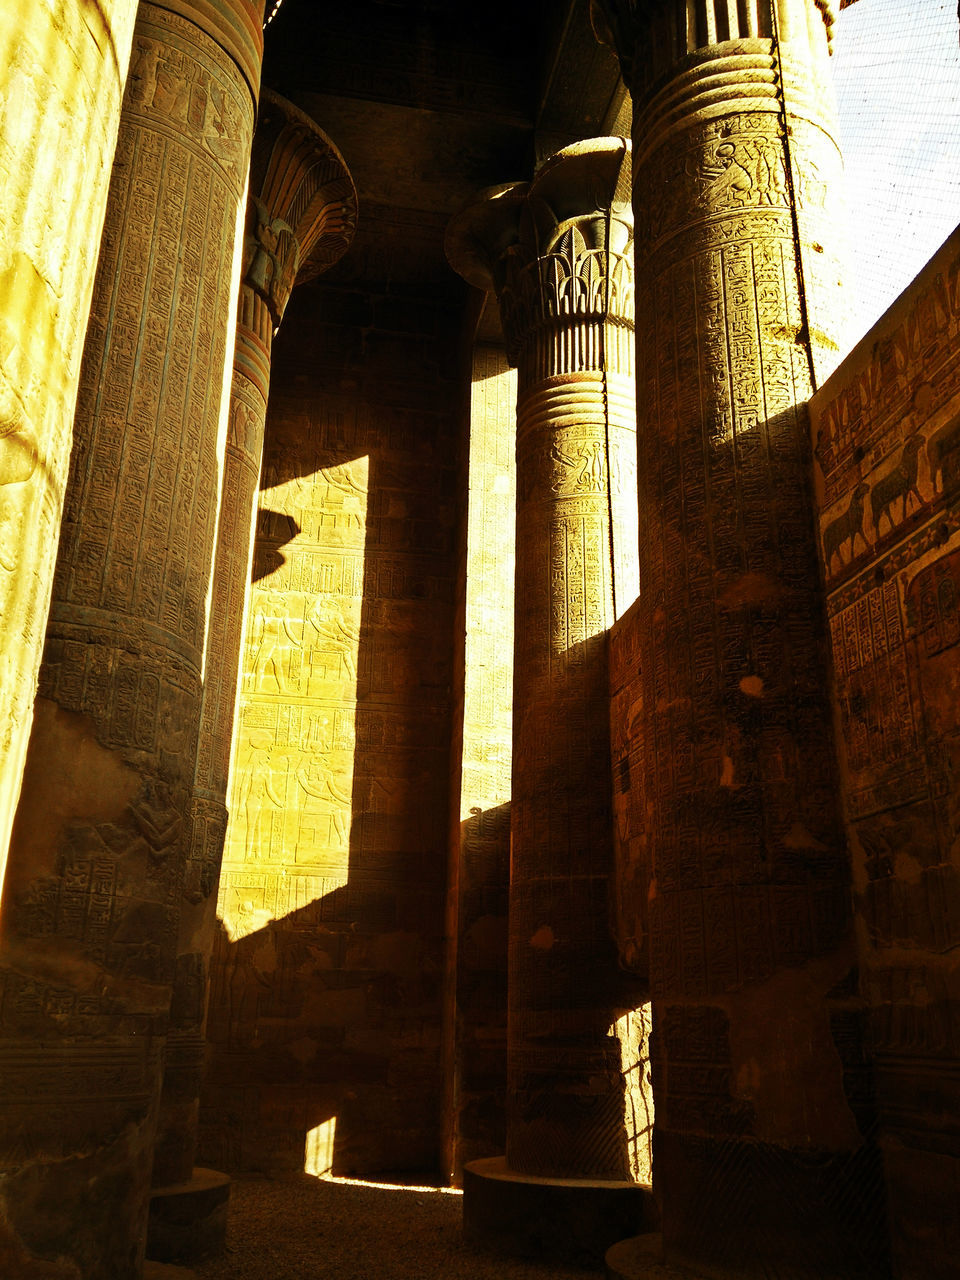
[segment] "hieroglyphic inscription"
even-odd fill
[[[636,593],[631,554],[636,530],[634,504],[622,496],[634,473],[635,425],[632,348],[633,291],[629,260],[632,224],[626,204],[629,151],[620,139],[596,139],[566,149],[545,162],[530,185],[517,185],[491,213],[482,199],[455,219],[446,236],[449,259],[469,279],[494,283],[510,357],[518,367],[516,612],[511,829],[507,1163],[518,1172],[556,1177],[628,1177],[624,1059],[612,1009],[615,966],[607,925],[611,840],[606,647],[606,630]],[[583,212],[560,218],[556,208]]]
[[[830,1265],[850,1248],[875,1256],[881,1247],[871,1227],[851,1226],[825,1202],[821,1181],[800,1152],[832,1152],[844,1201],[858,1184],[861,1138],[850,1123],[852,1064],[862,1067],[854,1017],[834,1016],[836,1000],[847,1000],[851,929],[844,844],[836,810],[804,405],[813,384],[836,364],[844,325],[829,195],[839,168],[827,89],[828,12],[811,1],[763,6],[671,3],[655,7],[595,0],[632,92],[634,113],[641,591],[637,611],[617,641],[627,655],[639,637],[640,688],[624,673],[619,697],[639,707],[634,730],[618,747],[637,797],[625,829],[637,891],[649,899],[626,917],[635,950],[647,928],[654,1004],[654,1080],[657,1091],[658,1169],[666,1249],[708,1265],[776,1273],[798,1261],[796,1242],[814,1219]],[[790,990],[792,975],[817,968],[838,986]],[[756,1216],[756,1195],[778,1180],[771,1216]],[[839,1054],[846,1069],[829,1079],[822,1065]]]
[[[97,278],[77,415],[77,431],[41,695],[92,717],[103,745],[138,752],[146,790],[154,797],[166,789],[180,807],[196,744],[204,605],[217,483],[217,433],[229,312],[230,266],[241,175],[235,155],[243,130],[225,151],[211,140],[217,132],[207,107],[250,129],[251,99],[228,59],[192,25],[161,11],[143,15],[135,38],[135,66],[149,55],[159,78],[149,93],[139,72],[129,85],[108,214],[108,235]],[[169,861],[174,882],[182,870],[179,825]],[[132,809],[127,820],[138,838],[149,820]],[[173,107],[160,92],[161,82],[180,103]],[[123,637],[135,637],[139,648],[134,659]],[[103,658],[116,645],[114,661]],[[99,354],[109,338],[108,356]]]
[[[960,239],[955,233],[811,402],[823,568],[827,582],[844,802],[853,858],[855,907],[862,924],[861,964],[884,1130],[911,1145],[911,1162],[894,1157],[889,1170],[902,1192],[912,1196],[920,1176],[925,1207],[913,1211],[921,1224],[940,1220],[930,1178],[943,1177],[943,1117],[955,1108],[956,1021],[960,998],[960,970],[954,958],[960,939],[960,807],[957,802],[960,767],[960,430],[960,294]],[[892,1204],[894,1239],[903,1253],[905,1211],[899,1196]],[[910,1249],[912,1264],[927,1268],[927,1244]]]
[[[98,1272],[123,1271],[142,1247],[160,1063],[173,983],[199,715],[206,590],[211,566],[226,339],[230,327],[234,239],[254,114],[252,96],[235,63],[195,22],[141,3],[134,41],[134,67],[124,102],[80,381],[73,450],[41,684],[10,858],[4,944],[40,957],[43,940],[56,931],[64,978],[85,994],[69,1018],[48,1017],[33,1026],[68,1064],[74,1052],[86,1057],[91,1038],[107,1038],[96,1124],[84,1108],[60,1120],[71,1157],[82,1156],[95,1179],[108,1168],[101,1212],[111,1220],[109,1230],[78,1205],[64,1212],[77,1231],[65,1250]],[[152,1076],[137,1102],[113,1093],[110,1060],[141,1040],[152,1046]],[[57,988],[57,963],[15,960],[15,970],[43,987]],[[2,1026],[8,1041],[22,1035],[30,1010],[5,1000]],[[41,1143],[31,1162],[37,1178],[45,1156]],[[121,1157],[113,1142],[121,1126],[128,1135]]]
[[[830,764],[794,737],[792,697],[819,685],[812,548],[804,521],[803,418],[795,403],[804,395],[806,368],[788,342],[768,339],[773,315],[782,315],[785,329],[798,313],[789,241],[736,242],[658,272],[649,325],[640,330],[654,353],[643,394],[656,409],[661,435],[650,443],[645,490],[667,519],[641,543],[652,583],[671,582],[671,595],[682,584],[683,607],[652,617],[641,664],[649,667],[644,697],[655,698],[656,748],[648,747],[647,764],[657,779],[657,878],[661,892],[743,878],[748,884],[772,837],[786,839],[797,822],[809,840],[824,842],[824,816],[816,811],[830,791]],[[695,971],[711,987],[741,980],[722,956],[723,910],[709,935],[693,896],[688,921],[695,934],[683,945],[684,967],[667,965],[671,944],[661,947],[662,975],[686,973],[686,991]],[[749,938],[769,946],[750,930],[738,946],[747,975],[770,970],[774,956],[744,954]],[[722,789],[707,810],[697,801],[707,776]],[[713,960],[690,969],[705,941]],[[802,759],[806,783],[798,789],[793,775]],[[785,670],[791,672],[794,693],[782,683]],[[682,505],[674,511],[670,503],[682,491]],[[708,408],[701,408],[703,389],[709,389]]]
[[[931,508],[947,503],[960,475],[960,418],[955,404],[959,375],[955,353],[960,329],[960,258],[955,237],[951,237],[920,284],[903,296],[874,331],[876,350],[864,339],[847,363],[847,377],[830,381],[830,395],[818,395],[815,446],[818,472],[822,558],[828,582],[843,581],[851,568],[861,568],[928,521]]]
[[[137,6],[134,0],[110,0],[98,6],[88,25],[79,8],[43,0],[25,14],[8,5],[0,19],[0,197],[4,242],[0,263],[0,608],[4,637],[0,677],[0,883],[22,769],[51,586],[71,440],[72,411],[107,196],[107,181],[116,141],[121,95]]]
[[[774,1091],[760,1102],[732,1067],[740,1019],[758,1017],[749,994],[815,957],[836,955],[848,931],[846,873],[835,803],[818,613],[816,548],[811,535],[807,427],[803,407],[816,369],[829,368],[837,355],[840,310],[827,287],[837,288],[824,197],[839,154],[821,121],[790,119],[791,155],[785,153],[778,107],[763,87],[766,64],[756,50],[738,49],[729,63],[715,49],[702,49],[670,90],[635,102],[637,293],[640,533],[640,599],[614,638],[619,666],[614,707],[628,722],[615,731],[620,858],[636,903],[620,902],[621,946],[628,961],[641,968],[648,948],[654,1007],[658,1127],[680,1146],[695,1132],[726,1140],[794,1124],[796,1142],[833,1144],[846,1103],[840,1088],[804,1086],[810,1111],[800,1126]],[[755,1037],[750,1050],[775,1073],[781,1048],[775,1037]],[[682,1221],[687,1188],[673,1184],[672,1222]],[[718,1204],[732,1190],[717,1184]]]
[[[567,1142],[558,1146],[550,1125],[534,1118],[544,1081],[562,1069],[570,1090],[576,1092],[585,1072],[616,1081],[619,1064],[605,1056],[598,1044],[610,950],[604,927],[608,870],[602,853],[610,840],[609,787],[584,787],[583,779],[609,776],[606,720],[595,712],[606,698],[606,631],[614,617],[614,546],[629,535],[630,524],[610,530],[610,481],[632,478],[632,404],[624,386],[622,398],[605,402],[624,406],[624,414],[604,419],[603,378],[584,370],[577,383],[544,381],[522,395],[518,409],[517,621],[512,832],[510,1001],[512,1033],[509,1064],[513,1110],[508,1129],[508,1159],[515,1168],[586,1173],[624,1171],[623,1101],[605,1093],[594,1100],[591,1136],[571,1137],[580,1122],[567,1115]],[[626,468],[611,466],[612,449],[624,450]],[[605,1050],[614,1050],[618,1041],[611,1037]],[[629,598],[629,580],[619,588]]]
[[[321,431],[308,434],[284,431],[266,448],[245,640],[223,892],[252,865],[271,866],[279,877],[323,877],[344,886],[349,870],[363,866],[390,825],[401,825],[394,789],[409,766],[398,760],[389,771],[393,778],[355,774],[355,753],[403,751],[432,745],[430,730],[415,720],[406,722],[389,706],[409,688],[424,687],[433,668],[441,688],[445,672],[433,637],[420,643],[416,664],[410,663],[408,626],[417,615],[445,608],[450,585],[441,582],[427,556],[403,553],[402,542],[416,538],[417,466],[370,429],[358,432],[351,411],[331,409]],[[368,491],[373,468],[379,481],[376,491]],[[384,846],[398,848],[399,828]],[[362,643],[364,627],[375,633],[371,643]]]
[[[831,601],[831,634],[845,773],[845,804],[859,857],[857,882],[872,945],[880,950],[911,944],[939,953],[955,945],[957,934],[955,899],[960,886],[954,849],[960,829],[955,780],[960,762],[953,671],[960,632],[958,625],[958,552],[951,551],[960,523],[954,513],[947,550],[931,549],[918,534],[898,548],[899,554],[876,561],[867,576],[852,579]],[[922,884],[926,910],[917,910],[916,895]]]
[[[448,790],[453,568],[449,409],[422,408],[429,367],[392,370],[402,403],[382,399],[382,369],[359,392],[330,392],[344,375],[337,348],[310,353],[308,390],[281,376],[271,394],[248,610],[219,911],[223,924],[211,967],[210,1072],[203,1100],[205,1157],[304,1167],[304,1114],[336,1115],[337,1149],[357,1168],[379,1160],[408,1163],[436,1136],[436,1033]],[[309,334],[317,293],[296,290],[277,343],[301,324]],[[356,1081],[357,1102],[343,1096],[347,1080]],[[242,1089],[244,1104],[237,1113],[228,1102]],[[288,1044],[299,1057],[293,1075]]]

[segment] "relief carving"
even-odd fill
[[[613,504],[611,463],[616,452],[618,482],[635,445],[632,334],[631,222],[627,205],[629,150],[621,138],[577,143],[544,163],[533,182],[481,197],[451,222],[446,241],[448,259],[470,282],[496,291],[510,359],[518,369],[517,437],[516,626],[514,670],[512,831],[509,900],[507,1163],[511,1170],[554,1177],[625,1177],[637,1150],[628,1155],[623,1119],[628,1089],[624,1039],[630,1034],[603,1008],[614,961],[610,940],[597,924],[607,916],[611,815],[606,714],[607,682],[605,634],[630,589],[615,575],[636,535],[628,504]],[[597,783],[585,792],[585,775]]]
[[[179,47],[170,32],[171,36],[160,38],[141,32],[135,36],[125,100],[128,109],[154,115],[169,125],[180,126],[224,165],[233,166],[241,161],[241,139],[245,110],[241,94],[211,67],[197,61],[189,49]]]
[[[242,271],[243,284],[261,295],[268,304],[277,324],[282,316],[299,267],[299,246],[292,230],[282,218],[273,216],[261,199],[251,195],[249,202],[248,230],[244,241]]]
[[[202,654],[218,485],[218,440],[236,219],[252,132],[253,101],[232,58],[194,24],[147,2],[140,4],[130,92],[122,110],[73,427],[79,446],[72,456],[42,674],[8,872],[19,905],[4,922],[4,964],[42,985],[67,988],[69,1014],[53,1014],[42,1031],[58,1073],[86,1076],[86,1095],[62,1118],[63,1143],[104,1191],[92,1216],[82,1190],[57,1182],[72,1231],[64,1266],[98,1274],[121,1273],[141,1254],[150,1178],[144,1159],[153,1127],[176,960],[200,704]],[[103,91],[97,110],[109,115],[109,75],[71,60],[69,80],[80,99],[88,81]],[[117,1085],[126,1059],[146,1056],[151,1047],[137,1097]],[[81,211],[69,228],[71,249],[86,253],[97,240]],[[76,150],[97,172],[110,166],[88,123],[89,136]],[[43,1184],[47,1159],[36,1118],[33,1175]],[[51,922],[59,938],[58,949],[34,947]],[[126,46],[104,38],[104,49],[125,63]],[[86,289],[66,281],[62,297],[87,298]],[[129,1136],[121,1153],[113,1140],[121,1129]],[[106,0],[95,8],[100,18],[113,6]],[[85,49],[92,30],[74,45]]]

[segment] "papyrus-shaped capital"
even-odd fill
[[[288,101],[269,90],[264,89],[251,160],[250,190],[242,276],[243,289],[258,295],[267,306],[274,330],[279,324],[294,283],[320,274],[343,256],[352,241],[357,221],[357,196],[350,173],[337,148],[314,121]]]
[[[445,245],[449,261],[472,285],[497,292],[510,361],[523,369],[524,351],[543,350],[543,335],[575,325],[613,323],[633,327],[632,255],[633,220],[630,202],[630,143],[622,138],[598,138],[572,144],[546,161],[531,182],[490,188],[453,218],[448,228]],[[582,348],[582,359],[592,360],[591,351],[602,352],[603,343]]]

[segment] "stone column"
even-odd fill
[[[636,595],[635,413],[628,143],[611,137],[572,145],[545,162],[532,183],[495,190],[456,218],[448,233],[448,257],[469,281],[497,291],[510,359],[518,367],[516,616],[509,931],[508,1068],[506,1173],[519,1179],[588,1179],[625,1186],[629,1181],[621,1046],[613,1026],[627,1008],[609,927],[608,884],[612,866],[611,797],[607,707],[606,633],[616,616]],[[570,1223],[557,1213],[547,1249],[558,1246]],[[468,1168],[466,1221],[478,1199],[468,1176],[483,1160]]]
[[[234,252],[249,161],[262,40],[259,0],[210,3],[140,4],[81,374],[74,447],[40,687],[7,872],[0,957],[3,1157],[3,1220],[14,1268],[94,1280],[131,1280],[140,1273],[164,1043],[175,963],[198,727],[207,594],[213,550],[227,353],[235,297]]]
[[[0,7],[0,299],[0,614],[5,642],[0,666],[0,886],[23,768],[52,581],[84,333],[88,315],[137,5],[135,0],[107,0],[93,7],[74,0],[47,0],[26,6],[7,0]]]
[[[854,1083],[863,1079],[845,843],[838,818],[821,594],[813,529],[806,402],[815,383],[836,361],[844,311],[827,197],[841,175],[826,67],[831,11],[821,0],[643,3],[605,1],[594,8],[601,34],[616,44],[634,103],[633,149],[637,316],[641,592],[637,616],[642,689],[638,840],[646,872],[637,878],[649,907],[656,1113],[654,1171],[667,1249],[716,1274],[866,1277],[886,1274],[877,1250],[882,1207],[867,1129],[871,1108]]]
[[[239,673],[245,596],[250,576],[252,525],[261,459],[268,397],[272,343],[294,284],[316,277],[346,253],[356,228],[356,190],[341,155],[314,121],[277,94],[263,90],[253,146],[228,429],[205,660],[199,737],[179,946],[164,1070],[164,1083],[153,1176],[155,1187],[148,1254],[160,1260],[186,1261],[208,1252],[223,1235],[228,1180],[210,1170],[194,1169],[203,1050],[208,966],[216,929],[217,888],[227,821],[226,795]]]

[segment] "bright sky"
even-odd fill
[[[841,143],[846,163],[850,265],[848,280],[857,315],[850,336],[855,343],[905,288],[960,221],[960,47],[957,0],[859,0],[840,14],[835,32],[832,66],[837,92]]]

